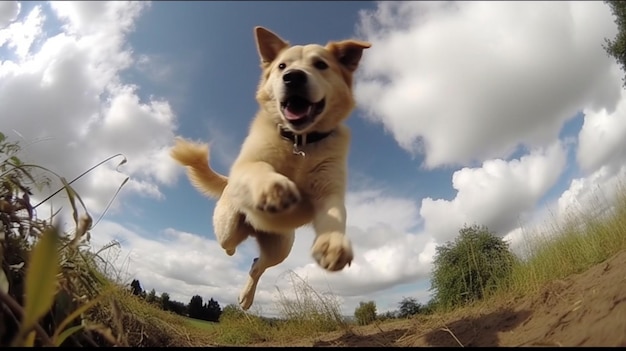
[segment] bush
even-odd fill
[[[359,326],[360,325],[366,325],[371,323],[376,320],[376,305],[374,301],[367,302],[360,302],[358,307],[355,310],[355,318]]]
[[[417,314],[421,311],[422,307],[415,298],[408,297],[404,297],[399,304],[398,318],[407,318]]]
[[[487,227],[470,226],[460,229],[459,235],[453,243],[449,242],[442,246],[437,246],[435,255],[431,290],[435,292],[434,296],[437,306],[447,309],[462,305],[481,299],[486,295],[495,290],[500,282],[510,274],[516,257],[509,251],[508,244],[501,238],[489,231]]]

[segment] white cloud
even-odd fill
[[[426,198],[422,200],[421,215],[424,219],[426,232],[430,233],[441,243],[453,239],[463,225],[485,225],[490,229],[501,235],[506,234],[524,220],[524,212],[532,212],[538,201],[556,182],[565,166],[567,152],[559,142],[545,149],[538,149],[523,157],[509,161],[498,159],[485,161],[480,168],[464,168],[455,172],[451,183],[458,193],[453,200],[448,200]]]
[[[626,117],[626,91],[622,90],[622,98],[616,108],[612,111],[605,107],[597,109],[589,109],[585,110],[584,123],[580,131],[577,158],[582,169],[587,172],[593,172],[603,166],[607,166],[617,168],[626,162],[626,127],[624,120]]]
[[[92,244],[95,250],[115,239],[120,242],[121,250],[107,257],[115,267],[114,272],[118,273],[122,281],[129,283],[133,279],[139,279],[144,289],[148,290],[155,289],[158,293],[167,292],[175,300],[188,303],[192,295],[198,294],[205,299],[212,297],[216,299],[223,305],[236,302],[239,291],[247,278],[247,273],[237,268],[243,255],[228,257],[216,241],[198,235],[167,229],[159,238],[143,236],[116,223],[104,220],[92,230]]]
[[[601,2],[380,2],[376,11],[361,12],[359,27],[362,36],[374,44],[364,57],[356,84],[359,105],[371,120],[381,122],[393,135],[399,144],[408,151],[425,153],[425,166],[431,168],[448,164],[463,164],[495,157],[507,157],[521,145],[529,147],[543,147],[553,142],[565,121],[584,108],[601,107],[613,109],[619,98],[619,73],[613,59],[608,57],[601,46],[605,37],[613,38],[616,30],[610,10]]]
[[[266,271],[259,283],[253,310],[273,315],[277,314],[277,287],[288,296],[293,295],[293,288],[287,272],[293,271],[308,282],[319,293],[333,292],[340,299],[344,313],[351,314],[364,295],[376,293],[396,285],[427,278],[434,251],[434,243],[428,235],[410,233],[419,215],[416,203],[406,199],[384,197],[379,190],[348,193],[348,211],[351,215],[348,233],[358,253],[351,267],[341,272],[329,273],[318,266],[310,255],[310,249],[315,236],[311,228],[298,229],[295,243],[290,256],[281,264]],[[168,229],[161,235],[147,237],[113,222],[104,220],[92,231],[92,241],[95,249],[114,239],[121,243],[121,251],[110,257],[125,280],[139,279],[145,289],[149,290],[153,288],[159,293],[168,292],[173,299],[186,303],[193,295],[198,294],[205,298],[213,297],[223,305],[235,302],[248,277],[248,270],[253,258],[259,256],[254,239],[246,240],[233,257],[228,257],[214,239]],[[387,210],[380,212],[380,204],[384,204]]]
[[[159,184],[172,184],[179,169],[167,154],[167,147],[171,145],[176,127],[175,116],[167,101],[154,98],[143,101],[139,99],[136,86],[123,82],[119,75],[134,63],[133,51],[126,41],[126,36],[133,28],[135,20],[149,4],[145,2],[52,2],[49,8],[39,5],[0,32],[0,43],[15,54],[14,59],[4,58],[0,67],[0,104],[4,107],[1,119],[3,132],[12,139],[20,141],[24,149],[21,158],[48,168],[70,180],[110,156],[120,153],[127,157],[128,162],[117,170],[121,157],[106,163],[74,184],[77,191],[84,198],[91,213],[100,213],[126,177],[131,177],[119,196],[134,194],[162,198]],[[62,32],[51,37],[42,31],[47,16],[54,16],[63,24]],[[38,198],[43,198],[61,184],[57,181]]]
[[[40,8],[37,7],[27,15],[25,19],[22,21],[13,22],[19,13],[21,6],[18,6],[16,12],[7,14],[7,23],[12,23],[7,27],[0,30],[0,46],[7,45],[9,49],[13,49],[16,56],[22,59],[27,55],[34,41],[41,33],[41,29],[43,18]],[[6,7],[11,5],[2,5]],[[4,26],[0,25],[0,28],[7,26]],[[8,15],[12,15],[9,19]]]
[[[626,180],[626,165],[623,164],[618,167],[613,167],[606,165],[586,177],[571,180],[570,187],[558,198],[558,211],[559,217],[565,219],[572,215],[576,216],[580,213],[591,214],[602,212],[614,203],[618,195],[626,189],[626,184],[622,183]]]

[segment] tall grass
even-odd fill
[[[296,331],[305,335],[310,335],[313,333],[333,331],[345,326],[345,323],[342,316],[340,303],[335,295],[331,293],[321,294],[316,291],[301,277],[292,271],[288,271],[286,275],[290,282],[290,285],[293,290],[292,294],[288,294],[278,288],[278,304],[281,316],[287,323],[299,326]]]
[[[291,270],[282,275],[288,279],[290,290],[282,290],[277,287],[277,298],[275,303],[280,315],[280,319],[270,319],[242,311],[238,306],[230,305],[225,307],[216,330],[215,343],[229,345],[245,345],[269,342],[273,344],[285,344],[304,339],[309,339],[324,333],[348,327],[341,314],[340,303],[336,295],[329,293],[319,293],[301,277]]]
[[[618,186],[616,199],[613,203],[609,203],[596,197],[593,204],[594,210],[585,213],[578,209],[572,210],[566,215],[566,220],[559,222],[555,217],[552,224],[542,231],[534,234],[529,234],[526,239],[526,253],[525,258],[515,265],[509,280],[502,285],[501,290],[511,290],[518,293],[526,293],[535,291],[550,281],[562,279],[572,274],[579,273],[609,258],[620,251],[626,249],[626,188]]]

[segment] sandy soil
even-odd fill
[[[467,346],[473,347],[484,346],[626,346],[626,252],[621,252],[610,259],[593,267],[587,271],[547,285],[538,293],[532,296],[496,302],[443,316],[424,316],[409,320],[400,320],[353,328],[350,332],[337,332],[326,334],[311,340],[304,340],[290,345],[297,346]]]

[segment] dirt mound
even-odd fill
[[[355,328],[349,332],[329,334],[305,344],[312,346],[498,346],[626,346],[626,252],[622,252],[582,273],[546,285],[538,294],[512,300],[498,302],[441,317],[427,316],[413,320],[397,321]]]

